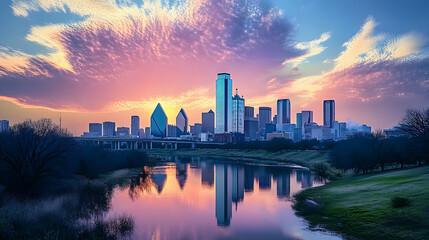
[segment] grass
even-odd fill
[[[294,207],[298,214],[306,218],[312,227],[320,227],[337,232],[346,236],[367,239],[426,239],[429,235],[429,166],[425,166],[380,173],[358,176],[349,176],[332,182],[324,186],[306,190],[295,196],[296,201]]]
[[[153,149],[148,151],[148,154],[152,155],[161,154],[170,154],[181,155],[198,156],[221,157],[226,157],[239,160],[250,160],[259,162],[272,163],[279,163],[277,162],[285,163],[294,164],[313,169],[313,165],[320,163],[328,163],[329,157],[328,152],[324,151],[309,150],[305,151],[291,151],[275,152],[271,152],[264,150],[237,150],[215,149],[181,149],[177,150],[161,149]]]

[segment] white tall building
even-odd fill
[[[216,128],[215,133],[226,133],[232,131],[232,80],[229,73],[218,73],[216,83],[216,112],[215,116],[216,120]]]
[[[232,132],[235,132],[244,133],[244,120],[245,106],[245,102],[244,98],[240,97],[238,94],[238,89],[236,89],[236,95],[233,97],[232,102]]]

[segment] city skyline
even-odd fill
[[[0,2],[0,25],[2,32],[0,39],[0,119],[8,119],[11,125],[28,119],[51,118],[58,123],[62,111],[62,126],[77,136],[88,129],[88,122],[114,121],[119,126],[129,126],[129,116],[140,115],[142,126],[148,126],[152,110],[160,101],[168,118],[173,119],[181,108],[186,109],[191,124],[200,122],[201,113],[215,108],[215,91],[213,76],[219,72],[226,71],[233,74],[234,84],[246,98],[246,104],[257,108],[263,106],[275,109],[277,99],[291,99],[291,118],[303,110],[312,109],[315,122],[322,123],[323,99],[336,99],[336,120],[370,124],[375,129],[387,129],[396,125],[407,108],[425,108],[429,99],[429,87],[426,76],[429,64],[427,39],[429,32],[425,24],[429,19],[424,10],[429,6],[428,1],[414,1],[412,5],[405,1],[379,1],[376,5],[371,1],[353,1],[346,4],[341,1],[271,1],[239,2],[249,7],[244,10],[229,2],[220,1],[218,9],[209,1],[171,1],[170,5],[129,2],[102,2],[95,4],[81,5],[68,1],[47,1],[42,7],[37,0]],[[224,36],[225,41],[218,43],[218,36]],[[131,24],[129,18],[134,18],[137,24]],[[226,17],[218,20],[219,13]],[[337,21],[344,17],[348,21]],[[247,19],[242,23],[236,19]]]

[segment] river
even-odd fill
[[[132,216],[135,222],[132,239],[158,239],[162,240],[179,239],[316,239],[342,239],[328,232],[314,231],[310,230],[306,221],[295,215],[292,206],[291,197],[296,193],[304,189],[314,187],[322,184],[316,182],[310,171],[296,167],[258,165],[252,164],[231,162],[226,159],[199,157],[161,156],[162,162],[154,168],[150,179],[143,184],[136,184],[124,187],[114,187],[109,216],[127,214]]]

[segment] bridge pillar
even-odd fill
[[[177,143],[174,144],[174,149],[177,150]]]
[[[136,140],[134,143],[134,150],[137,150],[138,149],[138,145]]]
[[[150,149],[152,149],[152,142],[150,142]]]
[[[195,143],[192,143],[192,149],[195,149]]]

